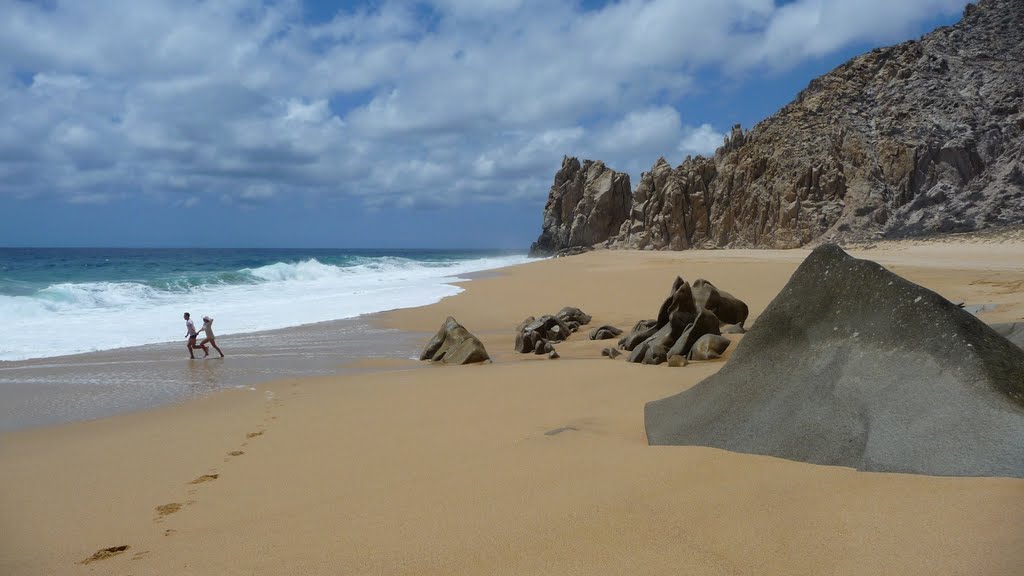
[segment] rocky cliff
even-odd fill
[[[822,240],[858,240],[972,230],[1024,222],[1024,0],[984,0],[967,8],[959,24],[934,30],[919,40],[873,50],[816,79],[789,104],[748,132],[737,126],[712,158],[688,158],[675,168],[662,158],[641,179],[632,198],[631,211],[607,246],[646,249],[683,249],[691,247],[794,247]],[[569,212],[562,221],[572,221],[577,216]]]
[[[599,161],[586,160],[581,164],[577,158],[565,157],[560,170],[556,174],[544,211],[542,233],[530,250],[530,255],[551,255],[565,248],[588,246],[605,242],[617,234],[623,221],[628,217],[632,196],[628,174],[616,172]]]

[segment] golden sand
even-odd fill
[[[698,447],[647,447],[643,432],[643,404],[690,387],[722,366],[722,362],[695,363],[683,368],[633,365],[600,357],[600,349],[613,343],[585,341],[588,328],[607,323],[624,328],[655,314],[675,275],[706,278],[748,302],[754,320],[785,283],[807,251],[694,251],[678,253],[599,252],[525,265],[465,284],[466,292],[431,306],[389,313],[378,320],[391,327],[433,333],[449,313],[481,338],[496,362],[466,367],[425,366],[409,362],[357,362],[372,372],[351,376],[285,381],[221,393],[176,406],[99,420],[0,435],[0,574],[331,574],[973,574],[1021,574],[1024,566],[1024,480],[996,478],[948,478],[860,472]],[[992,305],[983,316],[990,321],[1024,320],[1024,243],[902,243],[859,252],[955,301]],[[558,347],[560,360],[512,353],[513,328],[524,316],[555,312],[568,304],[595,316],[592,324]]]

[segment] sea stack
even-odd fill
[[[599,161],[583,160],[582,165],[576,157],[563,157],[562,166],[555,176],[543,214],[542,235],[532,244],[529,254],[535,256],[549,256],[564,250],[586,248],[606,241],[618,233],[621,223],[628,217],[632,196],[628,174],[617,172],[609,168]]]

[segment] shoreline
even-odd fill
[[[411,355],[419,335],[398,330],[376,328],[371,322],[372,314],[359,318],[329,321],[275,330],[217,337],[226,357],[222,360],[212,348],[210,358],[190,360],[182,342],[147,345],[65,356],[0,363],[0,432],[102,418],[184,402],[211,393],[289,378],[353,373],[367,370],[348,366],[365,358],[404,359]]]
[[[752,326],[807,251],[715,251],[700,252],[595,252],[508,268],[468,283],[464,292],[427,306],[374,315],[374,327],[422,335],[422,345],[450,313],[483,341],[494,363],[460,367],[435,366],[403,359],[356,360],[365,373],[278,380],[148,410],[89,421],[0,433],[0,480],[6,488],[0,504],[0,573],[23,574],[255,573],[524,574],[671,573],[1014,574],[1024,560],[1024,479],[960,478],[860,472],[698,447],[648,447],[643,430],[643,403],[683,391],[724,366],[722,361],[699,362],[677,369],[601,359],[598,351],[613,342],[585,340],[588,329],[608,322],[623,328],[655,314],[676,273],[691,280],[704,276],[748,302]],[[1024,244],[994,249],[987,245],[850,252],[871,258],[954,301],[990,305],[979,314],[987,322],[1024,319],[1024,268],[1012,265]],[[512,352],[512,328],[526,315],[553,313],[563,306],[578,306],[595,319],[569,340],[556,345],[560,360]],[[79,564],[100,549],[125,545],[128,550],[95,563]]]
[[[192,362],[179,357],[180,342],[168,342],[25,360],[0,361],[0,399],[11,399],[0,404],[0,433],[100,419],[192,401],[207,394],[301,377],[336,376],[382,370],[413,360],[446,316],[468,307],[478,318],[476,331],[502,359],[523,358],[503,349],[497,332],[506,328],[510,334],[516,323],[503,309],[500,316],[488,313],[486,302],[489,282],[501,283],[501,279],[516,268],[565,260],[550,258],[463,274],[450,284],[462,290],[431,304],[374,312],[351,318],[324,321],[277,329],[220,336],[232,347],[231,362],[248,361],[249,365],[227,372],[206,366],[213,358]],[[958,238],[891,240],[845,247],[851,255],[872,259],[901,275],[909,269],[920,283],[932,280],[932,270],[947,270],[953,260],[961,272],[1011,273],[1021,269],[1017,255],[1024,245],[1024,234],[965,235]],[[43,401],[36,398],[37,414],[25,414],[19,396],[36,395],[36,384],[21,385],[16,379],[25,377],[37,381],[54,370],[75,372],[93,382],[98,380],[81,367],[102,367],[159,361],[165,374],[169,364],[178,373],[177,391],[155,390],[147,397],[121,398],[113,405],[91,407],[53,418],[52,411],[63,412],[59,397],[69,393],[59,385],[49,385],[52,396]],[[737,263],[786,262],[794,269],[812,249],[798,248],[781,250],[732,249],[669,251],[597,250],[568,258],[599,254],[618,260],[645,257],[654,263],[699,266],[713,261]],[[316,346],[345,344],[344,338],[329,340],[327,335],[362,331],[374,332],[375,340],[310,362],[308,355],[268,363],[284,368],[268,374],[266,364],[251,361],[260,354],[277,355],[275,341],[313,338]],[[966,302],[987,323],[1024,320],[1024,304],[1016,306],[1005,298],[997,302]],[[115,376],[123,386],[121,390],[87,390],[90,396],[124,394],[128,379],[139,375],[126,372]],[[565,305],[584,307],[577,304],[551,302],[543,313],[533,307],[523,307],[519,317],[553,312]],[[641,314],[617,318],[613,313],[611,322],[627,327],[645,317]],[[976,260],[969,257],[981,244],[990,248],[984,259]],[[749,326],[770,298],[753,306]],[[656,290],[642,294],[651,303],[664,296]],[[387,352],[373,353],[368,348],[393,346]],[[471,282],[480,295],[465,293]],[[537,277],[548,276],[548,269],[538,269]],[[466,295],[457,305],[448,306],[452,300]]]
[[[401,309],[373,312],[350,318],[323,321],[276,329],[220,335],[217,343],[228,347],[224,361],[213,350],[209,358],[189,360],[182,351],[184,340],[21,360],[0,361],[0,433],[99,419],[181,403],[207,394],[299,377],[336,376],[386,369],[392,361],[400,363],[418,356],[417,342],[431,336],[412,331],[383,327],[382,316]],[[500,276],[502,268],[461,274],[446,284],[462,289],[473,280]]]

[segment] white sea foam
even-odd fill
[[[203,284],[188,288],[162,290],[132,282],[57,283],[30,296],[0,296],[0,317],[4,321],[5,335],[0,341],[0,361],[47,357],[178,340],[184,344],[185,327],[181,315],[188,310],[199,326],[203,315],[214,316],[217,337],[354,317],[364,314],[429,304],[462,291],[451,283],[464,274],[528,262],[522,255],[447,262],[426,263],[397,257],[365,258],[353,266],[341,267],[324,264],[314,259],[293,263],[279,263],[240,271],[249,282]]]

